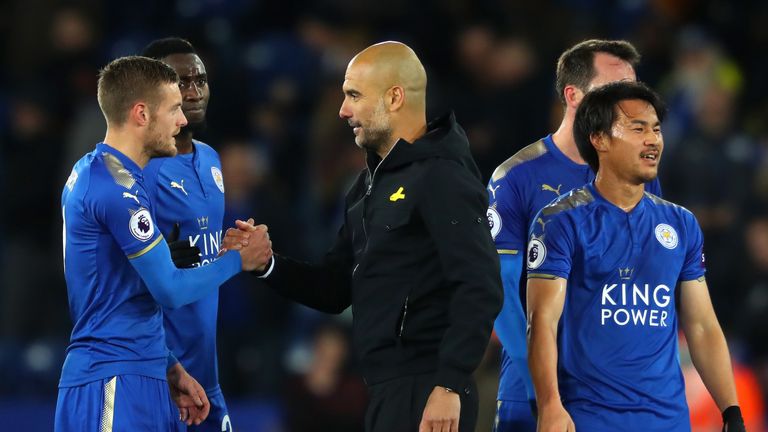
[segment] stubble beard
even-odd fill
[[[166,142],[163,138],[161,134],[153,124],[147,132],[148,136],[144,146],[144,152],[148,155],[150,159],[161,157],[174,157],[177,153],[177,149],[175,143],[175,138],[171,137],[169,142]]]
[[[388,118],[385,113],[385,108],[382,100],[373,112],[369,126],[363,128],[363,136],[356,140],[357,145],[364,149],[377,152],[382,148],[389,145],[392,139],[393,132]]]

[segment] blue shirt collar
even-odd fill
[[[593,180],[592,182],[588,182],[586,186],[597,202],[601,204],[624,214],[629,214],[629,215],[641,212],[645,205],[646,197],[644,192],[643,196],[636,206],[630,211],[626,212],[620,208],[616,205],[609,201],[600,194],[596,188]]]
[[[555,158],[564,163],[577,169],[585,170],[589,170],[589,166],[586,164],[579,164],[575,162],[566,156],[558,147],[554,142],[554,141],[551,133],[542,139],[547,149]]]
[[[103,142],[97,144],[96,149],[98,153],[106,152],[111,154],[118,158],[125,168],[130,171],[132,175],[142,177],[143,170],[133,161],[127,156],[121,152],[107,144]]]

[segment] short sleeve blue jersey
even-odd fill
[[[587,164],[577,164],[560,151],[553,141],[552,136],[548,136],[524,148],[500,165],[494,172],[488,186],[490,202],[488,217],[493,237],[502,262],[502,277],[505,297],[504,306],[496,321],[495,329],[504,347],[498,399],[521,401],[535,398],[527,366],[525,332],[526,320],[520,296],[520,279],[525,267],[518,251],[526,250],[528,230],[537,212],[543,207],[558,197],[593,180],[594,174]],[[646,190],[657,196],[662,196],[658,179],[646,184]]]
[[[60,387],[78,386],[95,380],[123,374],[135,374],[164,379],[166,375],[167,354],[161,309],[129,261],[148,252],[163,239],[156,227],[150,200],[144,187],[142,169],[126,156],[103,142],[92,152],[86,155],[76,163],[63,189],[62,200],[64,266],[70,313],[74,324],[60,380]]]
[[[692,212],[647,193],[633,210],[625,212],[603,198],[591,183],[564,196],[541,210],[532,225],[526,257],[529,278],[567,278],[566,296],[558,332],[558,377],[562,399],[578,430],[603,431],[690,431],[683,378],[678,361],[676,295],[678,283],[703,277],[705,273],[702,233]]]
[[[179,225],[179,239],[189,239],[191,244],[199,247],[201,252],[201,264],[206,265],[216,260],[221,245],[224,210],[224,186],[219,155],[213,148],[199,141],[193,141],[194,152],[169,158],[153,158],[144,169],[144,175],[155,210],[158,229],[168,237],[175,224]],[[218,288],[196,302],[175,309],[163,308],[167,345],[189,373],[197,379],[207,392],[213,393],[219,388],[216,343],[216,329],[219,291]]]

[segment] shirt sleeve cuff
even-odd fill
[[[439,368],[435,376],[434,381],[434,385],[448,388],[458,393],[470,394],[470,375],[465,372],[452,367],[445,366]]]
[[[254,272],[258,278],[263,279],[267,278],[272,272],[275,266],[275,259],[273,255],[270,259],[270,263],[269,267],[264,273],[260,274]]]

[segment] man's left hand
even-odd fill
[[[419,432],[459,432],[459,421],[461,406],[460,398],[458,394],[443,387],[436,386],[428,398],[419,427]]]
[[[172,230],[172,231],[166,239],[171,255],[172,260],[177,268],[191,268],[196,264],[200,263],[200,250],[198,246],[191,246],[189,239],[179,240],[180,227],[177,222]]]
[[[179,409],[180,416],[180,420],[184,422],[189,426],[193,424],[198,425],[206,419],[210,410],[210,403],[204,390],[198,382],[184,370],[180,363],[176,363],[167,373],[168,384],[172,398]]]

